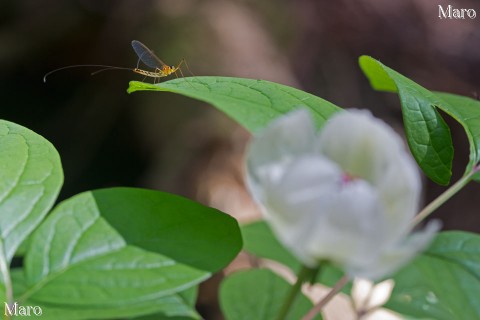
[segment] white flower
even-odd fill
[[[277,120],[254,137],[247,154],[247,184],[254,198],[262,207],[264,216],[281,242],[288,248],[307,266],[314,267],[322,260],[328,260],[341,266],[349,275],[377,279],[393,272],[409,261],[418,252],[426,247],[440,226],[430,223],[425,230],[410,235],[412,219],[417,212],[421,183],[415,162],[405,150],[401,139],[388,125],[372,116],[369,112],[356,110],[340,112],[332,117],[317,134],[308,110],[297,110]]]
[[[393,290],[394,286],[394,281],[391,279],[383,281],[377,284],[365,279],[358,278],[353,281],[351,292],[351,296],[354,306],[356,310],[357,314],[362,315],[373,312],[377,309],[384,305],[389,299]]]

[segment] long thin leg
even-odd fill
[[[185,59],[182,59],[182,61],[185,65],[189,73],[193,76],[195,76],[195,75],[191,70],[188,65]]]

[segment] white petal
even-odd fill
[[[385,213],[389,219],[388,232],[392,239],[404,235],[410,227],[411,221],[418,212],[418,206],[421,193],[421,182],[417,167],[413,160],[406,153],[397,155],[396,161],[383,172],[382,179],[378,181],[376,188],[384,207]]]
[[[355,304],[355,306],[363,308],[367,303],[370,297],[371,291],[373,290],[374,282],[371,281],[366,279],[360,278],[356,278],[353,282],[351,292],[351,296]]]
[[[274,121],[266,128],[255,135],[247,151],[247,160],[246,164],[247,178],[247,184],[254,198],[261,203],[264,197],[263,193],[268,189],[268,184],[277,181],[283,175],[286,165],[298,156],[311,153],[315,138],[315,128],[308,111],[302,109],[290,113]]]
[[[295,157],[302,155],[311,153],[316,136],[315,128],[308,110],[301,109],[290,113],[272,122],[267,128],[255,135],[249,147],[247,159],[247,167],[260,168],[265,165],[270,166],[275,163],[281,164]]]
[[[372,309],[381,307],[388,301],[394,288],[395,282],[391,279],[386,280],[381,282],[377,284],[369,280],[362,278],[356,278],[353,282],[351,293],[352,298],[356,307],[357,311],[363,310],[364,311],[372,311]]]
[[[262,184],[269,191],[264,194],[261,203],[265,206],[264,214],[279,238],[298,257],[306,264],[313,266],[321,260],[330,260],[339,264],[344,264],[351,260],[357,263],[366,263],[379,255],[380,244],[385,237],[386,221],[376,193],[366,181],[356,180],[347,182],[343,181],[343,174],[334,163],[318,155],[302,157],[285,166],[282,177],[276,181]]]
[[[428,246],[440,228],[441,224],[437,221],[431,221],[425,228],[424,230],[415,232],[390,248],[386,247],[381,254],[376,260],[372,260],[370,264],[360,265],[351,265],[347,267],[348,273],[355,276],[364,277],[373,280],[377,280],[396,271],[413,259],[417,254]]]
[[[324,234],[323,229],[328,228],[328,224],[323,221],[322,206],[330,201],[336,194],[335,186],[341,184],[342,173],[335,164],[320,156],[308,155],[296,159],[284,165],[280,179],[271,180],[263,179],[262,184],[263,192],[256,197],[264,207],[264,216],[269,223],[279,239],[292,250],[294,254],[306,264],[313,266],[318,262],[315,256],[307,254],[306,245],[312,233]],[[267,170],[266,166],[261,170]]]
[[[368,111],[362,110],[350,110],[344,112],[338,113],[331,117],[320,133],[319,142],[323,153],[328,157],[339,164],[344,170],[354,176],[360,177],[369,181],[375,185],[377,180],[380,179],[385,166],[389,166],[391,161],[396,155],[399,149],[403,148],[403,143],[393,130],[382,121],[373,117]]]
[[[389,299],[393,290],[395,283],[392,279],[391,279],[380,282],[373,287],[373,291],[367,305],[367,308],[370,309],[383,306]]]
[[[324,217],[325,224],[321,232],[312,232],[306,246],[309,254],[316,257],[330,260],[341,265],[348,263],[362,264],[373,259],[378,255],[381,248],[380,244],[386,236],[385,231],[386,222],[381,205],[378,200],[376,191],[367,183],[361,180],[354,180],[335,190],[326,200],[319,204],[318,210]]]
[[[404,143],[396,133],[385,122],[373,117],[368,111],[352,110],[334,115],[324,127],[321,132],[319,139],[320,148],[325,155],[337,163],[347,172],[352,175],[368,181],[377,189],[385,211],[390,220],[387,229],[393,240],[406,231],[411,220],[417,212],[421,188],[420,176],[416,165],[411,157],[404,147]]]

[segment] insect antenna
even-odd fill
[[[99,70],[92,73],[92,75],[96,74],[103,71],[112,69],[123,70],[128,70],[133,71],[131,68],[102,65],[69,65],[71,66],[67,66],[59,68],[58,68],[49,72],[44,75],[43,80],[44,84],[46,81],[48,76],[59,71],[72,68],[89,67],[97,67],[104,68]]]

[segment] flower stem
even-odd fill
[[[444,203],[448,200],[472,180],[473,176],[480,170],[480,166],[476,165],[469,173],[465,175],[449,188],[424,208],[412,221],[412,225],[414,226],[421,222],[424,219]]]
[[[345,285],[349,282],[350,278],[346,275],[340,279],[324,298],[319,301],[302,319],[303,320],[312,320],[322,309]]]
[[[301,288],[301,285],[309,279],[311,274],[318,271],[318,267],[314,269],[304,266],[300,270],[297,275],[297,279],[295,283],[291,288],[285,300],[284,301],[277,318],[277,320],[283,320],[285,319]]]

